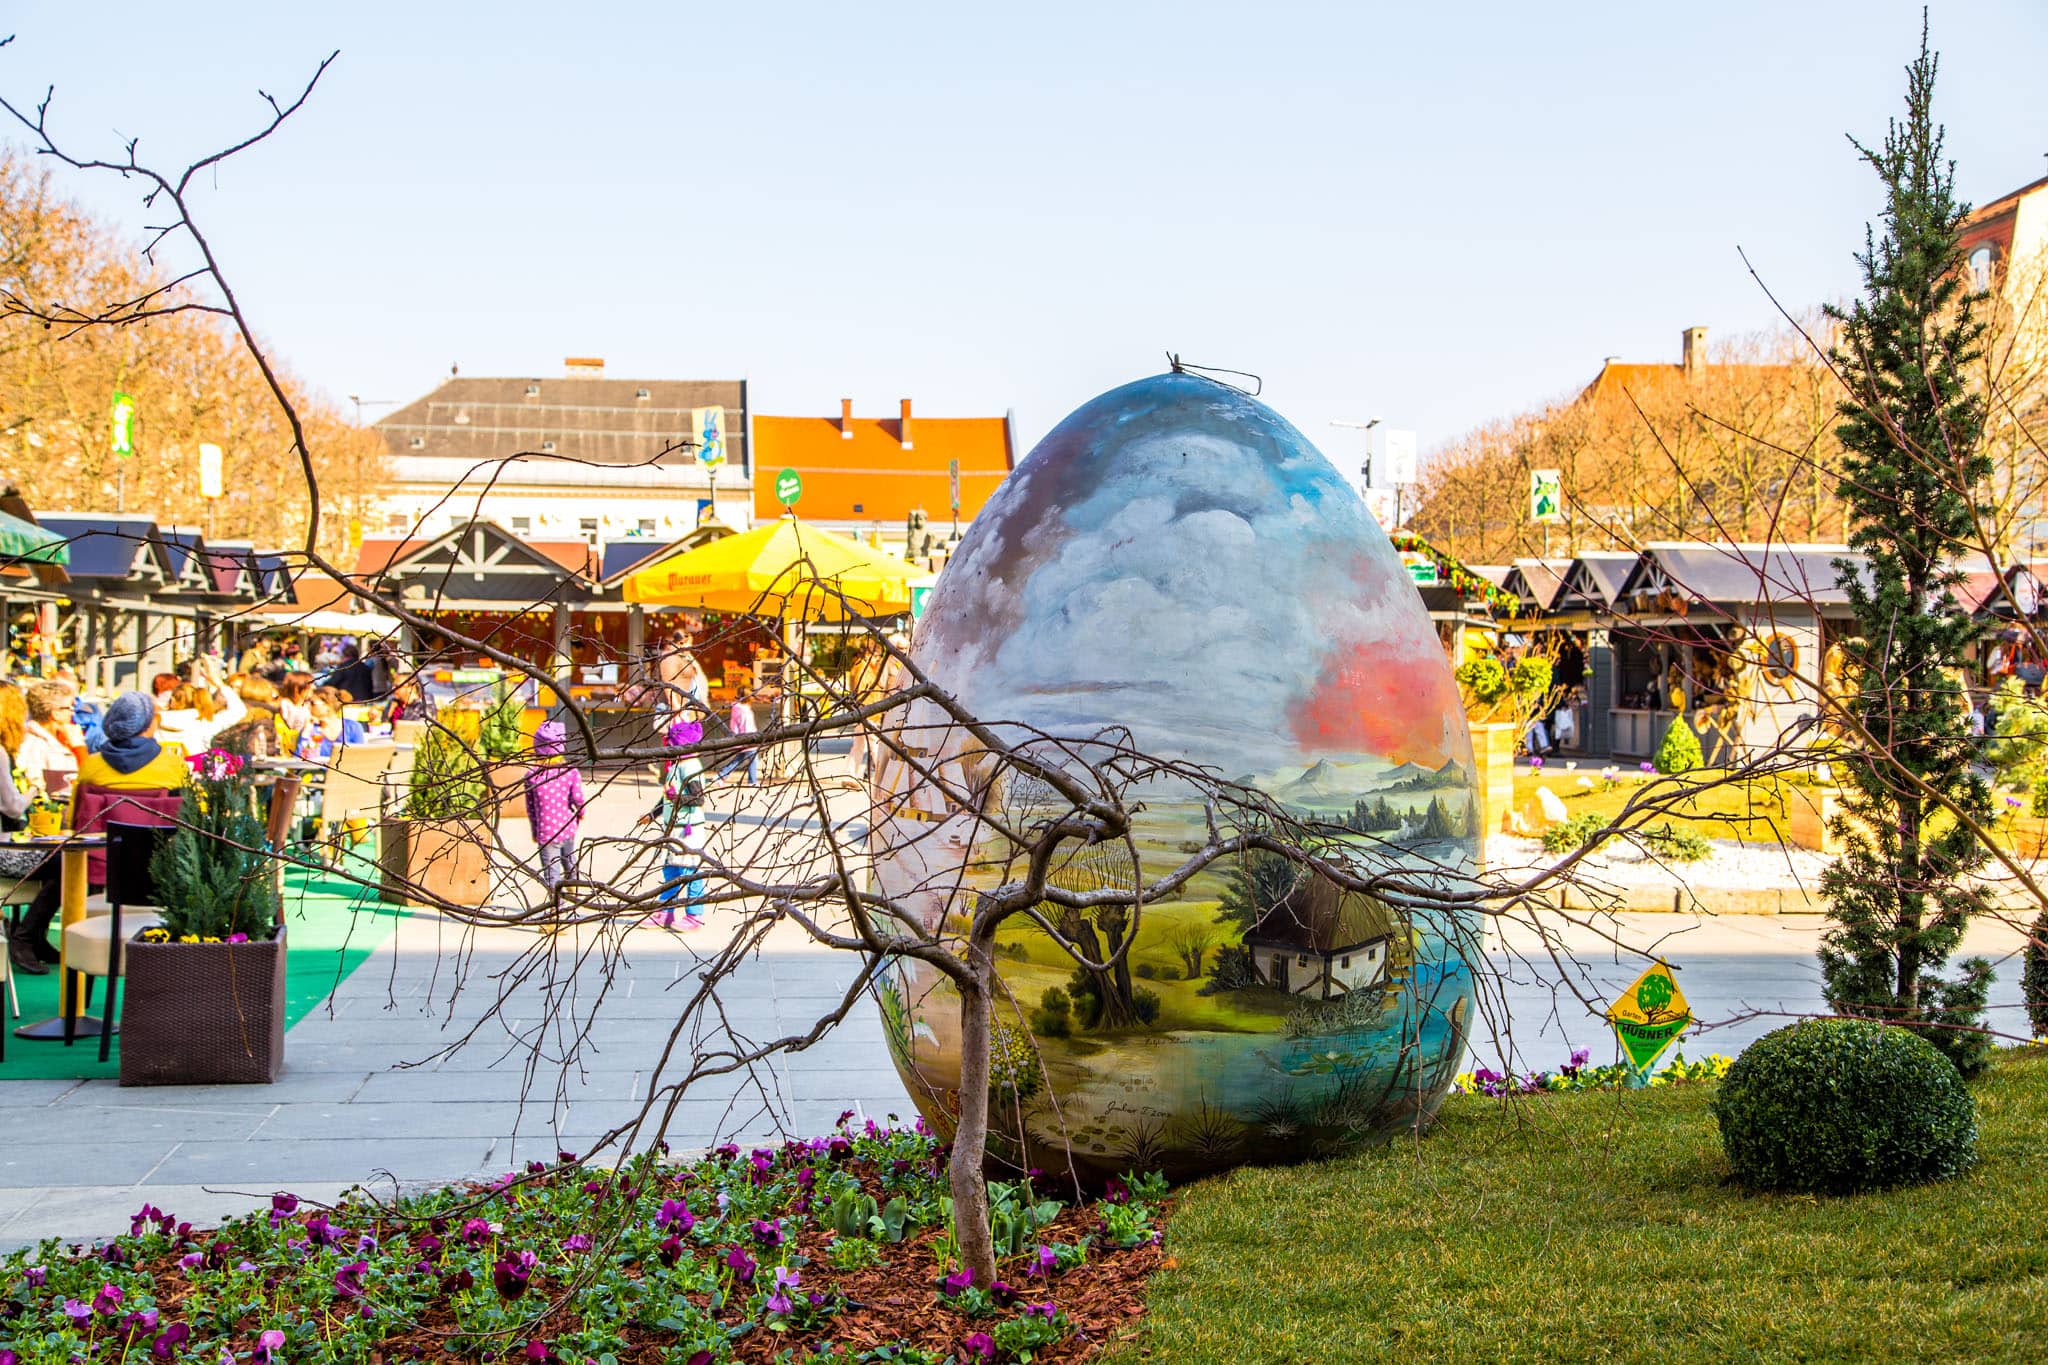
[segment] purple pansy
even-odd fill
[[[346,1300],[360,1297],[364,1292],[368,1266],[366,1261],[359,1260],[345,1265],[335,1271],[332,1278],[333,1287],[337,1298]]]
[[[524,1295],[537,1264],[537,1257],[531,1251],[522,1251],[513,1256],[501,1259],[493,1265],[493,1284],[500,1296],[508,1300],[514,1300]]]

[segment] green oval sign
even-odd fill
[[[776,498],[784,507],[792,506],[799,501],[802,491],[802,481],[798,472],[786,467],[776,477],[774,488]]]

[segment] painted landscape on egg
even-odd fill
[[[1324,1154],[1356,1145],[1362,1134],[1429,1106],[1465,1054],[1470,987],[1458,938],[1472,931],[1464,916],[1405,914],[1368,895],[1336,890],[1278,855],[1258,853],[1216,860],[1166,900],[1145,905],[1121,971],[1085,972],[1053,937],[1019,916],[998,933],[999,971],[1009,998],[996,1006],[996,1127],[1014,1136],[1021,1126],[1037,1159],[1070,1150],[1076,1163],[1102,1176],[1146,1163],[1194,1170],[1251,1158]],[[1468,775],[1451,768],[1429,771],[1427,786],[1403,765],[1344,764],[1353,796],[1258,783],[1292,814],[1328,829],[1329,856],[1346,847],[1358,869],[1447,883],[1468,867],[1476,800]],[[886,987],[885,1021],[913,1089],[944,1096],[958,1089],[957,997],[941,977],[899,962]],[[1177,867],[1207,836],[1202,802],[1149,791],[1135,841],[1148,883]],[[1132,884],[1131,858],[1122,844],[1067,851],[1052,880],[1081,891]],[[1097,962],[1130,930],[1127,911],[1059,912],[1046,913]],[[995,885],[1015,874],[999,839],[989,839],[963,865],[962,893]],[[1295,771],[1294,781],[1328,779],[1334,764]],[[967,895],[950,900],[956,923]]]

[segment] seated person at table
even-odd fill
[[[71,697],[61,683],[39,682],[29,687],[26,696],[27,717],[21,749],[15,756],[16,765],[29,774],[31,780],[47,780],[46,774],[53,772],[76,774],[79,762],[78,751],[65,735],[69,728]]]
[[[160,743],[178,745],[188,757],[203,753],[212,748],[219,733],[243,721],[248,710],[239,697],[220,680],[210,659],[201,659],[195,664],[195,682],[180,684],[170,695],[168,706],[160,704],[157,738]]]
[[[108,706],[102,725],[103,741],[99,750],[90,754],[80,763],[78,781],[71,793],[74,813],[79,786],[91,786],[120,791],[172,791],[185,787],[190,769],[178,752],[164,747],[155,737],[158,715],[150,695],[130,690]],[[62,901],[59,878],[47,878],[10,941],[10,959],[16,968],[28,974],[44,974],[59,955],[47,936]],[[74,819],[67,814],[66,825],[75,828]]]
[[[67,665],[58,667],[51,680],[64,687],[70,698],[72,726],[77,730],[76,746],[88,751],[96,750],[100,742],[101,706],[82,695],[80,683],[74,670]]]
[[[315,690],[309,698],[309,721],[299,732],[296,755],[300,760],[322,762],[330,760],[338,747],[366,742],[367,731],[360,722],[343,717],[341,710],[347,696],[333,688],[322,687]]]
[[[307,725],[310,715],[309,701],[314,685],[310,673],[290,673],[277,684],[280,696],[279,709],[284,727],[295,734]]]
[[[262,677],[251,676],[243,678],[236,694],[247,709],[246,718],[216,734],[214,746],[248,757],[273,758],[281,756],[284,752],[278,737],[278,691],[275,685]]]

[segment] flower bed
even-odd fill
[[[1062,1205],[1024,1182],[991,1185],[1001,1278],[986,1286],[954,1268],[942,1146],[921,1132],[842,1123],[830,1137],[743,1152],[728,1145],[691,1164],[638,1155],[616,1171],[537,1163],[490,1183],[454,1186],[384,1205],[362,1198],[317,1208],[280,1194],[269,1209],[202,1232],[147,1204],[135,1213],[131,1235],[68,1251],[52,1241],[0,1261],[0,1365],[191,1362],[207,1365],[293,1365],[454,1360],[536,1365],[714,1365],[719,1362],[897,1362],[901,1365],[1086,1359],[1142,1310],[1138,1291],[1161,1260],[1157,1229],[1165,1186],[1155,1177],[1127,1180],[1093,1206]]]
[[[1479,1094],[1496,1098],[1509,1095],[1548,1093],[1625,1088],[1629,1083],[1629,1069],[1619,1063],[1590,1067],[1590,1050],[1575,1050],[1567,1064],[1553,1071],[1532,1071],[1519,1075],[1500,1073],[1484,1067],[1457,1075],[1451,1088],[1454,1094]],[[1716,1053],[1698,1062],[1687,1062],[1681,1051],[1649,1077],[1651,1087],[1718,1081],[1732,1064],[1732,1059]]]

